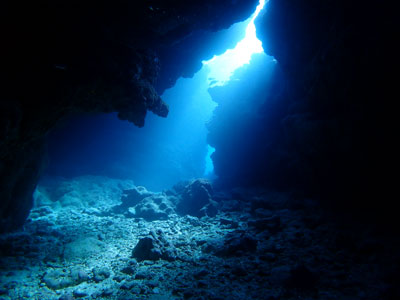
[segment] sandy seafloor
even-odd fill
[[[35,195],[35,206],[23,230],[0,236],[0,299],[173,299],[383,299],[390,294],[398,266],[393,258],[398,256],[398,240],[372,236],[368,228],[357,229],[339,225],[322,214],[313,201],[301,199],[297,200],[288,194],[261,190],[237,189],[214,193],[212,197],[218,209],[216,216],[201,216],[182,215],[170,210],[167,215],[157,215],[153,218],[138,217],[128,209],[124,211],[114,209],[120,204],[122,191],[134,187],[132,182],[101,177],[85,176],[72,179],[52,179],[40,184]],[[144,260],[134,258],[133,251],[139,240],[147,237],[156,240],[159,253],[163,258]],[[179,193],[171,191],[157,194],[159,198],[172,196],[176,199],[180,197]]]

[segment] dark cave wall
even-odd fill
[[[271,107],[277,114],[264,115],[259,121],[246,117],[249,134],[253,129],[260,142],[245,146],[222,140],[219,149],[228,149],[229,156],[236,157],[236,162],[244,166],[245,172],[242,177],[231,172],[232,166],[227,164],[228,158],[218,154],[218,147],[213,159],[222,184],[252,184],[247,178],[259,178],[253,183],[274,188],[292,188],[319,199],[330,208],[349,212],[352,216],[366,218],[370,221],[394,220],[393,199],[395,180],[392,176],[396,170],[395,122],[396,118],[393,100],[398,97],[395,65],[398,59],[398,47],[394,42],[394,37],[398,35],[398,23],[388,3],[375,3],[371,1],[314,1],[270,0],[263,15],[256,20],[257,34],[262,41],[265,52],[275,57],[282,72],[283,89],[279,97],[284,106]],[[270,128],[269,121],[279,134],[266,130],[261,135],[257,132]],[[225,130],[236,130],[237,123],[231,122]],[[228,108],[221,108],[219,115],[229,114]],[[211,138],[214,142],[218,139],[211,128]],[[247,137],[243,134],[240,138],[245,145]],[[237,101],[238,93],[229,101]],[[261,87],[257,95],[263,96]],[[265,92],[270,88],[265,84]]]
[[[168,87],[182,74],[191,70],[174,70],[172,79],[160,77],[160,66],[167,66],[168,55],[163,55],[163,51],[169,51],[174,44],[179,43],[194,32],[219,30],[248,17],[257,5],[256,1],[193,1],[189,4],[185,1],[60,1],[31,2],[7,1],[2,4],[1,15],[2,57],[2,94],[0,100],[0,183],[1,195],[0,218],[0,231],[6,231],[22,225],[32,205],[31,195],[43,165],[44,150],[43,143],[47,134],[60,120],[72,113],[99,112],[117,112],[121,119],[128,120],[138,126],[143,126],[147,110],[164,117],[168,115],[168,107],[160,98],[155,87],[156,82],[164,87]],[[190,62],[194,57],[186,55],[178,58]]]
[[[398,46],[394,46],[393,39],[398,29],[396,19],[386,2],[378,4],[371,1],[330,1],[326,2],[310,1],[281,1],[271,0],[267,11],[257,24],[257,35],[262,39],[265,51],[277,59],[288,82],[288,95],[290,104],[288,114],[282,120],[282,125],[286,133],[285,142],[293,164],[293,171],[301,176],[296,179],[311,193],[321,196],[336,206],[368,210],[373,213],[377,210],[386,211],[385,205],[377,209],[376,200],[389,204],[391,200],[391,179],[390,171],[394,169],[394,146],[392,136],[394,127],[391,109],[388,105],[397,93],[392,75],[394,70],[393,62],[397,61]]]
[[[267,181],[270,185],[277,176],[268,170],[283,170],[286,157],[280,152],[276,152],[276,143],[284,133],[279,123],[287,111],[287,104],[284,100],[284,80],[282,72],[272,57],[262,54],[254,54],[249,64],[237,70],[230,81],[226,85],[210,88],[209,92],[213,99],[218,105],[207,127],[209,131],[208,140],[209,144],[216,149],[212,156],[215,172],[219,177],[213,184],[219,188],[226,188],[240,186],[264,186]]]

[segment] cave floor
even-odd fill
[[[34,208],[23,230],[0,236],[0,299],[229,299],[384,299],[390,293],[397,267],[392,258],[398,257],[398,239],[386,240],[372,237],[368,229],[357,230],[336,225],[323,217],[318,208],[312,201],[295,201],[286,194],[257,190],[237,189],[233,191],[216,193],[215,199],[219,204],[219,213],[214,217],[179,216],[174,214],[163,220],[147,221],[112,212],[111,208],[115,203],[98,207],[77,207],[73,206],[54,208],[46,206]],[[166,259],[137,261],[132,255],[132,251],[140,239],[149,236],[154,231],[174,255]]]

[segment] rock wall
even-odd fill
[[[213,99],[218,105],[211,120],[208,125],[208,143],[217,150],[212,155],[215,173],[219,176],[215,184],[218,188],[226,188],[240,186],[252,186],[256,185],[263,186],[267,183],[282,184],[274,180],[278,177],[276,172],[284,173],[286,156],[275,148],[283,133],[280,127],[280,122],[287,112],[287,104],[284,97],[284,80],[282,72],[272,57],[262,54],[257,54],[252,57],[249,65],[245,65],[234,73],[232,80],[225,85],[212,88],[209,91]]]
[[[256,20],[257,34],[262,41],[265,52],[275,57],[282,72],[283,91],[278,102],[285,104],[275,106],[267,113],[262,108],[258,109],[259,114],[265,114],[257,121],[240,112],[244,118],[242,123],[248,122],[247,133],[236,137],[239,147],[228,149],[233,145],[231,141],[222,141],[215,145],[217,149],[213,159],[221,181],[231,182],[236,180],[244,184],[253,182],[247,178],[259,178],[258,184],[274,187],[291,187],[321,199],[331,208],[338,208],[370,219],[391,220],[395,182],[391,174],[396,173],[395,114],[393,99],[398,93],[394,76],[396,72],[395,63],[398,59],[398,47],[393,41],[398,25],[390,6],[369,1],[318,1],[270,0],[263,15]],[[234,178],[229,178],[233,167],[218,149],[227,149],[231,152],[243,150],[236,162],[245,168],[243,175],[233,173]],[[245,144],[252,131],[258,141],[251,145]],[[211,128],[211,142],[216,144],[215,129]],[[227,108],[219,107],[219,116],[229,112]],[[255,97],[263,97],[261,86]],[[257,116],[257,110],[249,108],[250,113]],[[237,128],[238,124],[231,124],[230,130]],[[266,81],[263,88],[269,90]],[[234,93],[230,101],[236,101]],[[275,133],[267,128],[274,128]]]
[[[31,195],[38,178],[43,154],[43,141],[47,133],[64,117],[72,113],[93,112],[118,112],[121,119],[128,120],[138,126],[143,126],[147,110],[164,117],[168,115],[168,108],[158,95],[154,86],[160,71],[160,65],[169,65],[158,58],[170,59],[162,53],[195,31],[216,31],[248,17],[257,5],[256,1],[193,1],[189,4],[184,1],[122,1],[43,1],[28,3],[17,1],[6,1],[2,6],[1,16],[2,54],[2,93],[0,100],[0,161],[0,186],[1,194],[0,219],[0,231],[7,231],[22,224],[32,204]],[[174,72],[173,79],[158,78],[159,82],[169,80],[167,86],[175,81],[182,72]],[[193,59],[189,54],[182,59]]]
[[[395,79],[392,74],[395,69],[393,64],[397,59],[398,47],[393,44],[393,37],[398,28],[396,19],[388,5],[377,5],[372,1],[331,1],[327,2],[309,1],[281,1],[271,0],[267,11],[257,24],[257,34],[262,39],[265,51],[276,58],[284,72],[288,82],[289,112],[281,122],[286,134],[286,147],[292,159],[294,170],[299,174],[298,178],[305,188],[315,194],[319,195],[342,208],[355,208],[358,212],[366,210],[371,211],[373,216],[380,210],[387,216],[387,204],[392,205],[393,178],[390,171],[395,171],[394,130],[393,113],[390,102],[397,93]]]

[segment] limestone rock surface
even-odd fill
[[[151,231],[149,236],[141,239],[139,241],[132,251],[132,255],[137,261],[150,260],[155,261],[159,259],[170,261],[175,259],[176,255],[174,249],[172,245],[166,238],[164,234],[160,229],[156,231]]]

